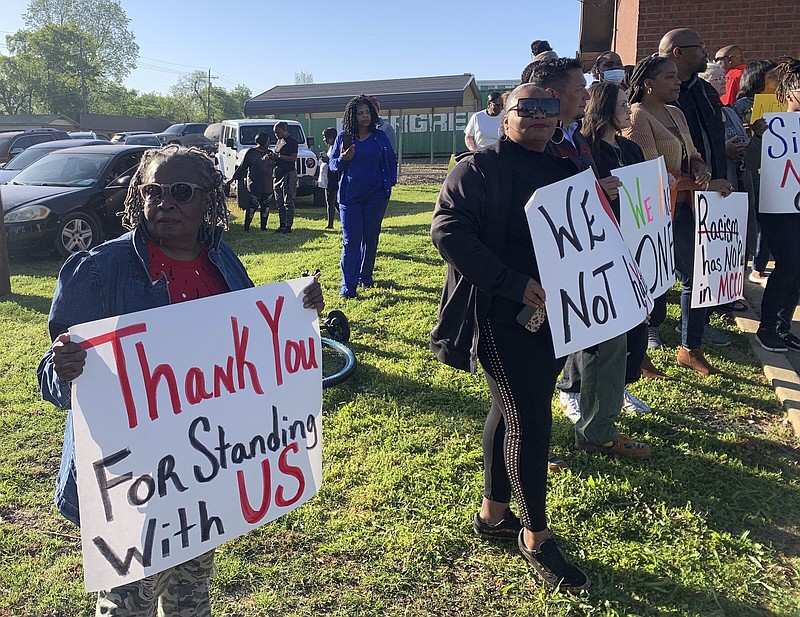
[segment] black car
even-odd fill
[[[115,237],[123,232],[118,213],[122,211],[130,179],[147,147],[108,144],[70,148],[48,154],[22,171],[7,184],[0,187],[8,248],[11,253],[25,252],[50,253],[55,249],[64,257],[81,250],[87,250],[100,243],[106,237]]]

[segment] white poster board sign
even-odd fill
[[[84,373],[73,383],[72,398],[86,591],[105,589],[134,581],[187,561],[293,510],[315,495],[321,483],[321,353],[317,312],[302,307],[303,289],[313,280],[307,277],[78,325],[70,329],[71,339],[81,343],[88,353]]]
[[[745,250],[748,210],[747,193],[735,192],[724,198],[718,192],[706,192],[696,191],[694,195],[695,234],[694,243],[694,264],[691,308],[710,307],[728,303],[743,297]]]
[[[784,112],[782,113],[768,113],[763,115],[769,126],[762,139],[761,174],[760,187],[759,212],[766,213],[787,214],[800,212],[800,156],[797,136],[800,131],[800,112]]]
[[[664,294],[675,283],[675,266],[669,183],[664,158],[660,158],[616,169],[612,173],[623,183],[619,190],[620,208],[620,228],[652,297],[656,298]]]
[[[546,293],[546,307],[556,356],[560,357],[605,341],[625,332],[643,321],[652,307],[652,300],[593,172],[589,169],[565,180],[538,189],[530,199],[525,209],[540,274],[540,282]]]

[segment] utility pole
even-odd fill
[[[210,124],[211,122],[211,95],[212,79],[216,79],[218,76],[212,76],[211,69],[208,70],[207,93],[207,123]]]
[[[82,105],[82,110],[84,114],[88,114],[87,91],[86,78],[85,73],[86,67],[82,35],[81,34],[80,45],[80,51],[81,69],[80,73],[81,79]]]

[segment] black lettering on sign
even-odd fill
[[[595,295],[591,300],[591,312],[587,301],[585,283],[585,273],[581,271],[578,276],[578,292],[579,298],[577,304],[565,289],[560,289],[560,295],[562,306],[562,320],[564,332],[564,344],[571,342],[572,338],[572,328],[570,322],[570,315],[573,314],[583,323],[586,328],[590,328],[593,321],[597,324],[605,324],[610,317],[617,318],[617,313],[615,304],[606,272],[615,266],[613,261],[602,265],[592,271],[593,278],[601,277],[605,293]]]
[[[157,520],[154,518],[148,520],[147,529],[145,536],[144,549],[143,553],[135,547],[130,547],[126,552],[124,560],[121,560],[115,552],[102,537],[98,536],[93,539],[94,544],[102,555],[120,576],[124,576],[128,574],[133,559],[135,559],[145,567],[149,567],[152,562],[152,550]]]

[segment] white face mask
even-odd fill
[[[625,76],[625,72],[624,69],[611,69],[613,70],[602,71],[602,80],[606,82],[610,82],[616,84],[620,84],[623,80]]]

